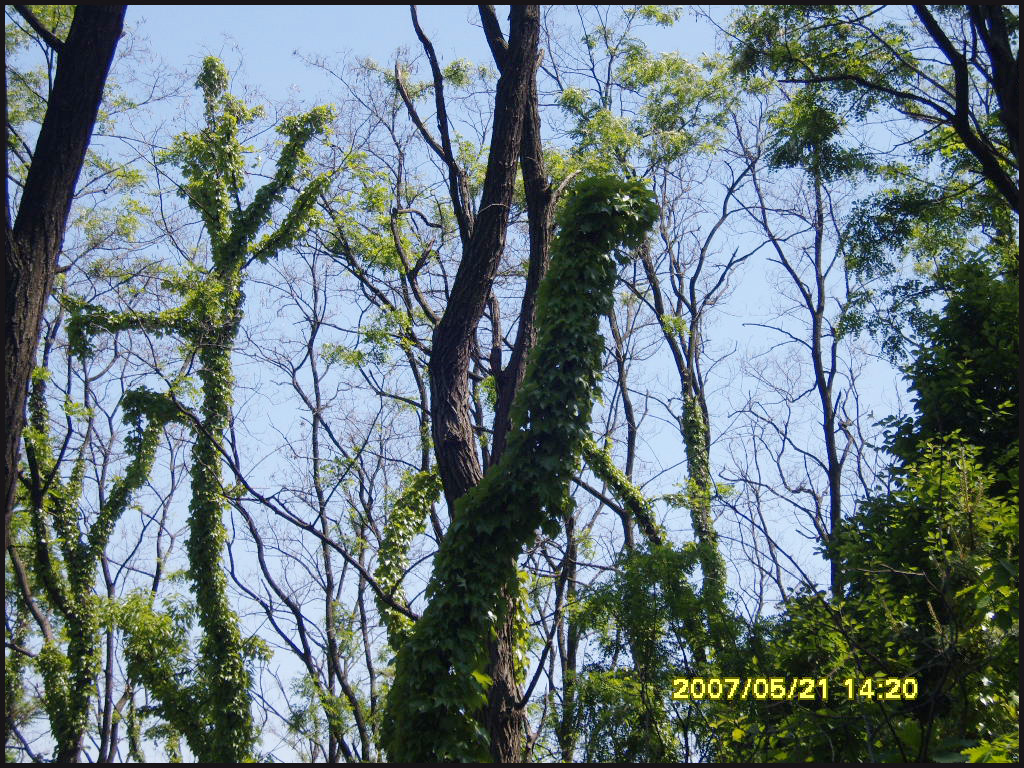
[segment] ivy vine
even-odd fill
[[[404,479],[402,489],[392,507],[378,553],[378,563],[375,573],[375,577],[382,590],[401,604],[408,604],[401,586],[408,566],[408,549],[415,537],[424,532],[428,513],[431,507],[439,498],[442,490],[441,481],[436,472],[408,473]],[[388,641],[392,648],[398,649],[408,636],[413,625],[409,618],[389,605],[377,595],[376,602],[387,631]]]
[[[322,106],[300,116],[286,117],[276,129],[284,140],[273,176],[242,206],[241,199],[247,180],[245,157],[248,150],[240,141],[239,130],[262,115],[261,108],[250,108],[228,91],[228,71],[216,57],[205,58],[196,85],[203,93],[206,123],[198,133],[181,133],[163,158],[179,167],[185,180],[178,192],[201,217],[211,244],[210,266],[191,265],[179,278],[166,280],[163,285],[183,298],[178,306],[160,313],[118,312],[74,302],[70,336],[81,352],[87,352],[89,336],[101,331],[137,330],[178,336],[197,360],[201,400],[198,412],[187,419],[195,435],[191,469],[188,553],[197,618],[203,634],[194,663],[175,657],[171,629],[150,609],[133,603],[127,650],[129,675],[146,686],[159,703],[155,710],[184,736],[200,761],[237,762],[252,759],[257,736],[250,710],[251,675],[247,666],[255,652],[240,634],[237,618],[228,601],[226,576],[221,560],[227,536],[222,518],[225,505],[221,474],[221,444],[231,416],[233,379],[231,355],[243,316],[245,272],[250,263],[266,261],[292,245],[316,218],[314,204],[330,183],[327,173],[308,179],[276,226],[264,231],[309,160],[304,148],[316,136],[326,133],[334,113]]]
[[[61,619],[63,637],[48,639],[34,662],[43,682],[43,703],[55,741],[55,757],[58,762],[76,761],[88,726],[89,708],[101,662],[102,600],[94,593],[98,565],[116,524],[123,515],[135,493],[148,480],[164,425],[178,416],[167,398],[144,389],[127,392],[122,401],[123,421],[132,428],[124,444],[130,459],[123,475],[115,479],[93,521],[83,532],[80,527],[80,505],[86,468],[86,441],[82,445],[67,479],[61,477],[52,446],[46,392],[48,370],[39,367],[33,374],[28,402],[29,421],[23,433],[29,470],[26,474],[33,479],[21,500],[23,509],[27,509],[34,546],[31,559],[32,573],[41,586],[47,603]],[[66,400],[64,408],[69,416],[80,407]]]
[[[488,701],[487,641],[494,637],[508,603],[502,596],[519,592],[515,559],[541,526],[554,535],[568,502],[567,485],[588,434],[591,408],[600,374],[603,340],[599,330],[600,317],[611,309],[619,248],[637,247],[658,214],[652,193],[639,181],[604,176],[587,178],[574,184],[558,216],[560,231],[553,244],[551,267],[538,295],[538,340],[511,412],[512,426],[503,458],[486,473],[482,481],[456,502],[451,525],[438,551],[427,592],[428,606],[397,655],[395,680],[388,697],[382,737],[390,759],[400,761],[489,760],[488,736],[478,717]]]

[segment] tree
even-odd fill
[[[811,588],[789,597],[783,615],[753,625],[744,643],[764,670],[815,670],[858,685],[826,712],[816,704],[796,702],[726,714],[717,724],[734,728],[732,743],[722,742],[718,756],[726,759],[1009,760],[1018,760],[1017,700],[1003,685],[1018,664],[1018,578],[1017,383],[1012,369],[1019,343],[1017,196],[1007,172],[1019,166],[1015,120],[1002,112],[1017,97],[1000,72],[1012,60],[1017,18],[1008,10],[948,8],[939,13],[959,29],[944,32],[926,6],[915,6],[915,14],[949,67],[932,69],[907,29],[886,21],[880,11],[842,8],[748,10],[737,25],[740,70],[754,64],[803,86],[772,159],[806,169],[818,180],[862,168],[884,184],[881,190],[861,200],[837,227],[849,275],[858,281],[832,331],[836,338],[870,328],[880,336],[892,359],[902,359],[916,408],[910,416],[886,418],[885,448],[893,464],[877,487],[866,489],[853,514],[833,521],[826,554],[842,579],[829,598]],[[882,103],[933,127],[910,141],[910,163],[894,154],[873,161],[838,141],[844,116],[858,118]],[[869,697],[871,676],[913,680],[914,695],[899,703]],[[800,31],[786,43],[758,53],[762,31],[791,23]],[[884,312],[870,321],[871,280],[883,281]]]
[[[55,759],[59,762],[79,762],[88,722],[88,711],[100,666],[101,604],[94,593],[98,567],[116,526],[136,491],[148,480],[165,422],[176,418],[175,406],[142,388],[125,394],[124,420],[135,428],[127,441],[131,457],[124,474],[107,489],[96,518],[83,534],[78,521],[89,440],[83,440],[67,481],[63,481],[52,446],[45,390],[46,371],[42,368],[35,377],[29,403],[30,419],[26,432],[27,488],[25,507],[29,510],[34,547],[31,572],[69,639],[65,650],[60,647],[59,639],[50,632],[36,662],[44,682],[44,703],[56,742]],[[19,562],[13,562],[24,591],[29,580]],[[32,601],[31,591],[25,591],[24,600]]]
[[[154,593],[160,581],[160,558],[168,553],[163,527],[180,468],[173,433],[165,438],[161,420],[177,415],[173,405],[139,386],[140,362],[148,358],[159,364],[167,360],[155,347],[126,336],[105,338],[83,359],[71,353],[67,337],[67,310],[60,305],[71,295],[114,295],[130,307],[146,301],[142,292],[127,287],[146,271],[146,257],[125,258],[112,247],[117,241],[101,224],[99,253],[92,252],[94,240],[71,233],[64,257],[72,267],[58,278],[44,321],[39,365],[34,373],[29,403],[30,421],[24,433],[25,444],[10,551],[8,618],[15,626],[29,620],[16,643],[19,651],[7,659],[15,684],[30,692],[37,683],[45,705],[55,756],[67,761],[113,759],[123,748],[121,724],[135,722],[132,684],[120,677],[118,606],[137,575],[149,569]],[[16,698],[9,698],[8,747],[33,757],[36,731],[26,709]],[[166,444],[166,484],[151,482],[157,443]],[[149,525],[158,528],[156,564],[147,562]]]
[[[480,12],[489,45],[500,73],[495,95],[494,122],[480,202],[474,215],[465,173],[453,153],[444,98],[443,77],[432,46],[421,30],[413,8],[413,21],[431,64],[440,143],[431,136],[417,114],[396,70],[396,83],[413,118],[427,142],[448,168],[450,196],[464,250],[445,310],[433,330],[430,358],[431,428],[438,470],[449,507],[483,479],[470,417],[468,375],[476,330],[492,292],[492,286],[504,250],[509,211],[515,187],[517,160],[521,159],[531,220],[531,271],[517,342],[507,370],[494,370],[499,398],[496,415],[494,449],[499,456],[505,439],[507,415],[523,372],[532,337],[532,300],[545,267],[549,222],[547,191],[540,148],[540,130],[535,83],[540,9],[536,6],[512,6],[508,39],[506,43],[492,8],[481,5]],[[487,719],[495,759],[506,761],[519,760],[523,728],[514,681],[511,626],[505,627],[491,647],[494,685],[490,690],[491,703]]]
[[[783,450],[794,446],[804,464],[810,464],[824,476],[824,491],[817,491],[813,470],[795,487],[781,477],[794,505],[802,507],[812,521],[819,541],[827,548],[838,530],[843,513],[844,482],[847,463],[855,446],[847,404],[854,386],[852,373],[844,377],[840,349],[844,338],[839,325],[850,288],[837,213],[843,209],[844,184],[857,176],[865,163],[859,155],[840,146],[842,119],[817,102],[812,89],[782,96],[784,100],[768,117],[777,128],[769,138],[764,166],[751,169],[756,201],[751,204],[752,216],[763,229],[773,251],[772,261],[783,267],[786,282],[792,284],[805,326],[794,334],[782,325],[777,329],[788,341],[799,345],[812,371],[810,389],[817,395],[822,451],[807,452],[791,444],[788,427],[789,418],[773,415],[770,426],[783,442]],[[769,193],[768,172],[796,168],[796,192],[789,200]],[[830,562],[830,584],[834,595],[842,594],[842,575],[837,558]],[[790,409],[801,396],[782,392]],[[763,406],[754,406],[752,413],[763,412]],[[795,499],[806,497],[806,506]]]
[[[568,633],[575,638],[598,637],[605,652],[584,666],[562,668],[560,746],[567,761],[589,731],[587,759],[611,759],[621,746],[633,760],[664,761],[670,754],[691,760],[701,726],[699,713],[657,694],[659,682],[675,668],[703,675],[729,645],[733,627],[728,615],[726,561],[712,515],[719,496],[709,459],[713,432],[705,386],[714,335],[708,332],[715,307],[726,299],[733,279],[756,248],[739,247],[720,253],[739,212],[738,196],[749,180],[753,159],[730,145],[725,129],[738,110],[739,99],[726,67],[709,57],[696,64],[675,53],[652,54],[637,33],[646,24],[669,25],[680,16],[677,9],[646,7],[578,9],[582,30],[560,28],[555,11],[546,17],[545,41],[556,52],[543,68],[553,82],[573,148],[559,161],[568,168],[594,168],[650,178],[661,207],[658,224],[619,279],[625,290],[608,320],[612,368],[603,437],[618,453],[621,470],[595,449],[584,452],[587,466],[604,488],[598,489],[581,478],[577,482],[623,521],[622,553],[611,562],[616,574],[609,583],[579,590],[568,609],[570,623],[588,615],[587,623]],[[672,493],[645,500],[636,474],[643,461],[638,447],[652,430],[642,419],[663,416],[677,427],[687,471]],[[657,501],[687,511],[696,546],[676,547],[654,519]],[[667,563],[691,563],[697,553],[702,580],[697,621],[690,605],[679,615],[686,600],[660,600],[659,591],[678,596],[691,588]],[[656,360],[667,363],[678,386],[643,388],[634,381],[662,375]],[[663,456],[672,477],[682,462]],[[674,515],[664,512],[659,517],[671,525]],[[623,713],[640,706],[635,718]],[[638,545],[634,525],[644,534]],[[570,43],[582,31],[579,47]]]
[[[597,331],[599,314],[607,310],[615,275],[614,249],[621,245],[635,247],[653,221],[656,211],[651,194],[639,183],[599,177],[579,182],[560,217],[561,233],[553,248],[552,266],[542,286],[538,307],[539,338],[514,406],[508,447],[501,461],[490,468],[483,481],[458,501],[452,523],[435,560],[428,597],[432,598],[397,657],[395,682],[389,694],[383,739],[390,758],[398,760],[482,759],[490,755],[488,734],[475,717],[486,705],[489,685],[487,642],[514,607],[505,598],[516,587],[515,557],[541,524],[548,529],[556,526],[567,502],[566,487],[588,426],[602,343]]]
[[[914,5],[911,23],[900,23],[889,14],[886,6],[779,6],[743,12],[735,30],[737,66],[741,71],[772,71],[784,81],[823,86],[832,97],[847,103],[862,115],[888,107],[924,128],[925,135],[936,135],[946,148],[960,143],[969,156],[972,174],[990,183],[1011,207],[1019,213],[1019,181],[1013,178],[1020,170],[1019,127],[1019,51],[1012,50],[1017,43],[1019,19],[1010,6],[938,6]]]
[[[126,101],[110,79],[79,180],[36,354],[6,574],[5,726],[9,759],[145,760],[150,742],[169,759],[343,761],[471,759],[503,762],[1016,759],[1018,359],[1018,214],[952,124],[925,104],[830,76],[848,73],[956,111],[956,69],[922,19],[929,13],[968,62],[969,127],[1013,179],[1013,157],[984,31],[998,48],[1000,18],[1015,58],[1016,9],[746,8],[735,15],[733,58],[656,52],[646,25],[671,25],[684,11],[666,7],[512,8],[510,26],[487,5],[478,10],[486,61],[472,62],[428,39],[425,10],[413,9],[414,50],[388,61],[307,59],[336,83],[335,112],[281,105],[262,119],[212,58],[202,63],[199,125],[137,141],[107,127],[125,103],[143,126],[159,114]],[[50,54],[42,70],[8,56],[9,187],[14,217],[57,56],[11,6],[8,47],[29,43]],[[676,699],[675,677],[826,679],[830,695],[750,697]],[[864,682],[884,675],[918,695],[867,701]],[[56,38],[65,39],[73,7],[33,11]],[[875,424],[898,394],[897,365],[904,371],[914,407]]]
[[[231,414],[233,376],[231,355],[244,310],[244,278],[251,262],[270,260],[305,231],[318,195],[328,183],[324,176],[311,179],[295,199],[280,224],[259,236],[302,169],[307,142],[324,131],[332,112],[324,107],[284,120],[277,130],[286,140],[272,178],[243,206],[240,199],[247,182],[239,128],[253,122],[260,113],[229,93],[227,71],[217,58],[207,57],[195,85],[203,91],[206,125],[199,133],[179,135],[166,157],[180,165],[185,181],[178,191],[200,216],[210,242],[210,267],[192,264],[169,286],[183,297],[182,305],[160,313],[116,312],[80,303],[75,309],[73,336],[86,349],[89,334],[131,329],[178,335],[197,364],[201,399],[198,414],[183,405],[177,405],[195,435],[191,471],[192,498],[189,509],[189,563],[199,623],[203,631],[194,680],[180,680],[183,670],[173,668],[176,660],[159,656],[159,624],[155,620],[130,636],[127,649],[130,676],[145,684],[160,702],[160,713],[182,733],[201,760],[237,761],[251,756],[256,738],[250,708],[250,674],[246,664],[254,649],[243,641],[226,592],[226,576],[221,561],[226,533],[222,518],[224,502],[221,474],[223,442]],[[163,646],[174,644],[164,635]]]
[[[957,435],[918,442],[914,458],[893,468],[889,492],[872,496],[836,532],[831,556],[840,560],[845,578],[844,595],[830,599],[812,592],[791,596],[785,613],[754,628],[746,640],[747,653],[758,662],[745,673],[827,677],[833,689],[827,711],[816,701],[775,702],[771,707],[722,708],[715,722],[735,735],[717,748],[719,759],[772,761],[817,758],[920,761],[961,759],[1018,760],[1018,706],[1012,675],[1019,664],[1019,562],[1018,487],[1015,479],[979,464],[982,451]],[[871,691],[883,678],[912,681],[912,695],[894,700],[874,697]]]
[[[409,610],[402,583],[413,538],[423,530],[441,488],[424,449],[420,472],[406,471],[396,492],[388,492],[396,483],[388,476],[406,453],[392,445],[401,413],[383,392],[370,416],[342,407],[341,391],[350,385],[360,352],[341,344],[337,328],[344,314],[340,298],[352,290],[345,262],[317,244],[303,243],[295,247],[296,257],[267,264],[268,278],[251,280],[270,292],[277,317],[296,318],[277,334],[261,334],[258,344],[242,353],[279,374],[281,383],[300,401],[300,416],[285,445],[267,447],[270,452],[291,457],[287,477],[273,492],[261,490],[267,480],[242,464],[252,443],[243,417],[232,424],[230,469],[237,480],[230,501],[243,519],[257,554],[255,567],[247,566],[243,542],[233,542],[230,573],[239,593],[267,617],[279,648],[299,660],[303,674],[292,681],[288,699],[287,737],[296,741],[310,761],[375,760],[379,754],[380,687],[384,678],[372,613],[376,605],[392,649],[399,647],[416,614]],[[311,561],[305,548],[293,552],[288,540],[314,531],[317,556]],[[355,160],[347,170],[337,174],[340,188],[353,180],[360,163]],[[296,339],[290,331],[297,326],[304,332]],[[359,686],[365,663],[366,689]],[[269,519],[260,520],[260,510],[270,513]],[[377,567],[369,565],[376,550]]]
[[[5,184],[5,342],[4,419],[6,426],[4,462],[5,531],[5,552],[9,542],[10,519],[13,513],[19,449],[25,414],[27,388],[35,360],[43,312],[51,292],[72,199],[100,106],[104,85],[121,32],[126,6],[78,6],[66,39],[62,42],[27,9],[19,6],[19,12],[58,57],[57,72],[13,221],[9,185]],[[9,149],[15,140],[7,112],[6,145]]]

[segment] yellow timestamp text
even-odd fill
[[[916,699],[918,694],[918,681],[914,678],[879,677],[869,678],[848,678],[841,681],[832,681],[826,678],[746,677],[688,677],[674,678],[672,698],[676,700],[780,700],[827,701],[831,690],[834,695],[848,699],[887,701]]]

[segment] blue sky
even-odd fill
[[[421,52],[406,5],[375,5],[315,6],[303,5],[201,6],[129,5],[125,24],[147,37],[153,54],[172,67],[190,74],[196,72],[203,55],[219,55],[232,67],[242,61],[241,81],[259,87],[271,100],[296,95],[309,102],[330,95],[330,78],[306,66],[295,54],[310,54],[338,60],[345,54],[387,61],[396,49],[405,45],[415,54]],[[464,57],[480,63],[492,63],[474,5],[432,5],[418,7],[419,19],[443,63]],[[655,51],[677,50],[691,57],[713,50],[714,30],[705,22],[698,22],[688,10],[672,29],[646,28],[643,35]],[[498,15],[507,30],[507,6],[498,6]],[[715,17],[724,18],[728,8],[713,6]]]
[[[242,79],[248,84],[257,85],[271,98],[282,98],[295,86],[310,100],[329,84],[327,77],[305,66],[294,53],[314,54],[336,59],[346,53],[386,60],[397,47],[416,43],[408,6],[294,6],[272,5],[234,6],[155,6],[129,5],[125,24],[134,26],[149,39],[153,53],[174,68],[194,72],[203,56],[217,54],[233,65],[239,61],[235,48],[242,54]],[[471,6],[433,6],[420,9],[421,22],[445,60],[460,56],[475,59],[489,55],[482,32],[467,23],[476,10]]]

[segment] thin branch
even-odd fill
[[[28,6],[22,5],[13,5],[17,11],[50,48],[54,50],[58,55],[62,53],[64,49],[64,42],[57,38],[33,13]]]

